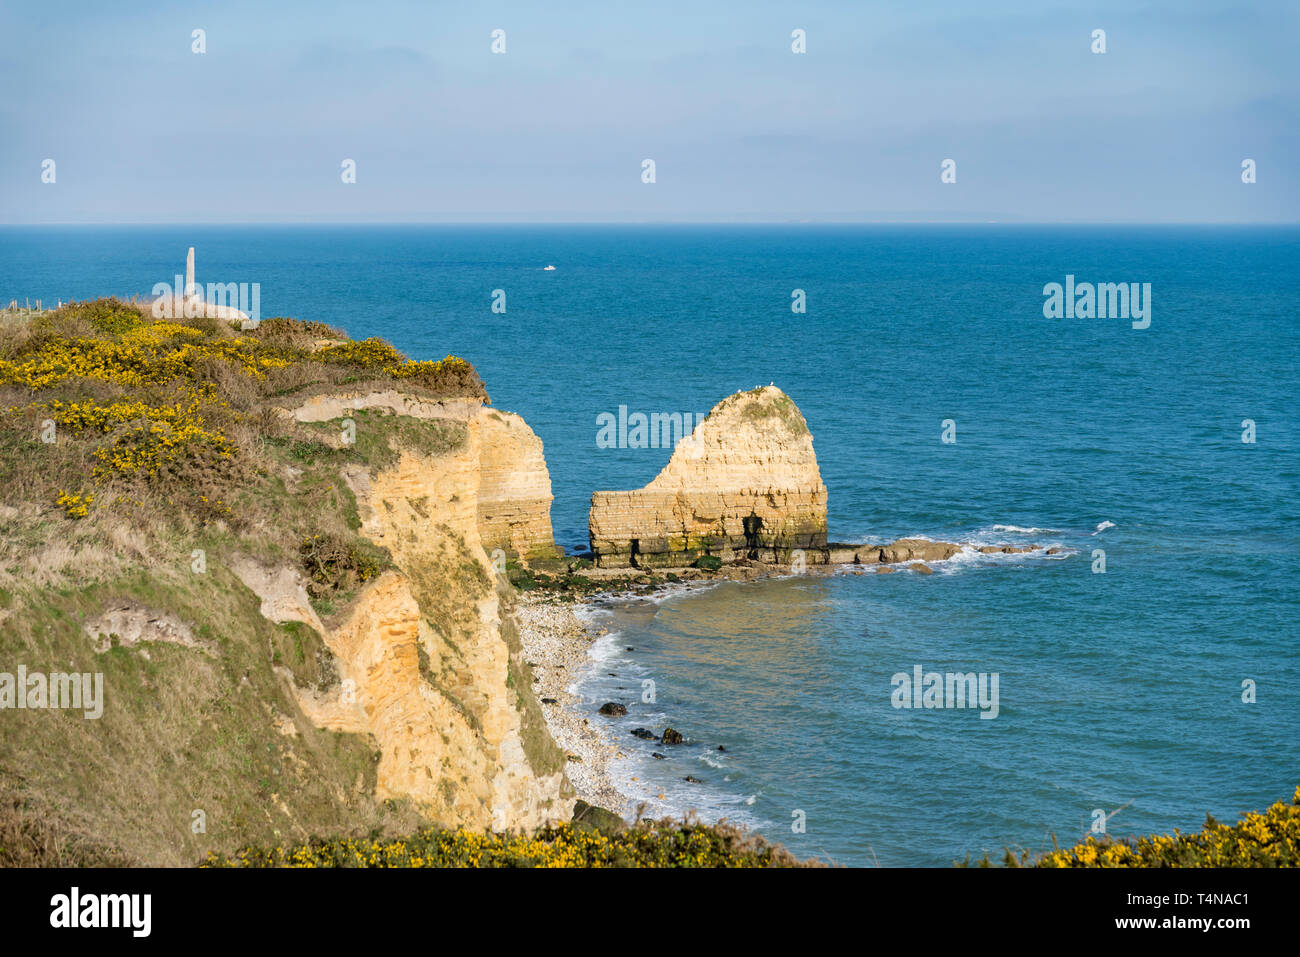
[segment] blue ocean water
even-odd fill
[[[690,739],[658,761],[630,735],[623,785],[652,808],[736,817],[796,850],[849,864],[944,865],[970,854],[1074,842],[1099,808],[1113,812],[1112,834],[1199,828],[1206,811],[1226,819],[1289,795],[1300,782],[1300,603],[1293,579],[1300,547],[1297,399],[1300,395],[1300,230],[1289,227],[788,226],[130,227],[0,228],[0,301],[146,293],[182,268],[187,245],[197,246],[199,280],[261,283],[261,314],[315,319],[389,339],[414,358],[461,354],[478,366],[497,406],[521,413],[543,440],[553,479],[556,538],[570,549],[584,543],[591,492],[645,485],[667,461],[669,449],[598,449],[596,418],[602,411],[705,412],[725,394],[774,381],[796,400],[809,424],[830,500],[830,537],[844,542],[925,535],[946,540],[1060,544],[1064,556],[951,562],[932,575],[838,575],[725,585],[609,612],[601,662],[584,690],[594,699],[631,702],[627,727],[674,725]],[[981,721],[978,710],[892,708],[892,674],[924,670],[999,673],[999,717]],[[1044,319],[1044,283],[1151,282],[1152,322],[1144,331],[1121,319]],[[642,679],[655,680],[656,703],[639,704]],[[791,313],[793,289],[806,292],[807,314]],[[956,444],[940,442],[942,420],[956,422]],[[506,291],[506,314],[492,313],[493,289]],[[1095,548],[1106,550],[1106,573],[1092,573]],[[1242,703],[1244,680],[1256,682],[1257,702]],[[1244,419],[1255,422],[1257,442],[1242,443]]]

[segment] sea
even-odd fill
[[[586,518],[592,492],[647,484],[666,463],[672,449],[607,447],[597,441],[600,416],[707,412],[717,400],[773,382],[805,415],[827,490],[832,541],[883,542],[906,536],[985,544],[1042,545],[1027,555],[988,555],[967,549],[933,573],[808,575],[669,590],[635,601],[584,609],[593,624],[610,630],[594,645],[591,671],[574,683],[593,719],[606,722],[629,756],[615,763],[616,783],[646,815],[729,819],[809,857],[855,866],[942,866],[1072,844],[1100,825],[1112,836],[1194,829],[1290,797],[1300,783],[1300,228],[1247,226],[815,225],[122,226],[0,227],[0,303],[147,294],[182,271],[187,247],[195,246],[200,282],[258,283],[262,316],[296,316],[342,327],[353,337],[383,336],[413,358],[464,357],[476,364],[497,407],[520,413],[543,440],[555,496],[552,518],[558,542],[573,552],[587,545]],[[1142,291],[1146,319],[1045,310],[1051,284],[1133,284]],[[991,692],[996,677],[996,709],[939,695],[930,708],[900,682],[931,673],[975,676]],[[633,727],[680,729],[678,746],[638,740]],[[595,718],[604,701],[628,705],[627,718]]]

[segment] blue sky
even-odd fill
[[[5,3],[0,16],[0,222],[990,221],[1300,222],[1300,71],[1293,45],[1300,32],[1300,3],[1123,2],[661,2],[453,3],[376,1],[360,4],[281,2]],[[1258,183],[1241,184],[1242,159],[1257,160]],[[491,54],[491,31],[506,30],[506,55]],[[807,31],[807,54],[790,52],[794,28]],[[1091,32],[1106,30],[1107,53],[1090,53]],[[957,162],[957,183],[940,183],[940,163]],[[357,183],[341,183],[340,163],[356,160]],[[640,182],[644,158],[656,160],[657,183]],[[191,53],[193,29],[206,30],[207,53]],[[43,160],[55,159],[57,182],[41,183]]]

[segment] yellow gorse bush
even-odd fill
[[[407,361],[401,353],[388,343],[378,338],[373,337],[360,341],[351,341],[329,346],[315,352],[313,358],[326,363],[356,365],[368,368],[386,368],[399,366]]]
[[[92,473],[98,478],[110,478],[116,475],[141,473],[154,478],[165,467],[184,465],[196,459],[227,460],[234,458],[235,446],[220,432],[208,429],[199,420],[182,418],[172,422],[161,420],[135,426],[115,438],[109,447],[96,449],[94,454],[98,462]]]
[[[466,360],[449,355],[441,360],[408,360],[399,365],[385,370],[391,375],[397,378],[413,378],[428,375],[437,375],[446,371],[465,372],[473,372],[473,365]]]
[[[137,327],[124,333],[118,339],[84,338],[56,339],[43,343],[40,349],[14,360],[0,359],[0,384],[19,384],[36,391],[76,378],[95,379],[127,387],[166,383],[179,379],[193,380],[198,363],[211,359],[231,363],[255,378],[263,378],[267,369],[286,367],[292,360],[252,338],[205,338],[198,329],[162,322]]]
[[[1037,865],[1047,867],[1300,867],[1300,790],[1299,786],[1289,803],[1279,801],[1262,811],[1245,813],[1236,824],[1225,825],[1210,817],[1200,833],[1140,837],[1134,841],[1100,841],[1090,836],[1081,844],[1045,855]]]
[[[167,423],[175,426],[187,421],[198,422],[202,420],[201,405],[225,406],[209,387],[203,390],[186,388],[186,401],[167,405],[155,405],[136,399],[123,399],[102,403],[92,401],[68,402],[57,400],[29,407],[48,416],[60,425],[75,433],[93,431],[108,434],[124,424],[138,420]]]
[[[71,518],[78,518],[85,517],[88,513],[90,505],[94,503],[94,495],[71,494],[65,491],[61,491],[55,503],[64,509],[66,515]]]
[[[732,868],[768,867],[792,862],[785,853],[765,843],[744,841],[733,831],[697,824],[627,828],[611,835],[567,824],[542,829],[532,835],[464,830],[444,831],[427,829],[402,839],[372,840],[361,839],[317,840],[291,847],[247,848],[229,858],[212,852],[202,864],[206,867],[476,867],[573,868],[577,867]]]

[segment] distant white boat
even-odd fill
[[[555,271],[556,267],[553,265],[547,265],[544,269],[543,271]]]

